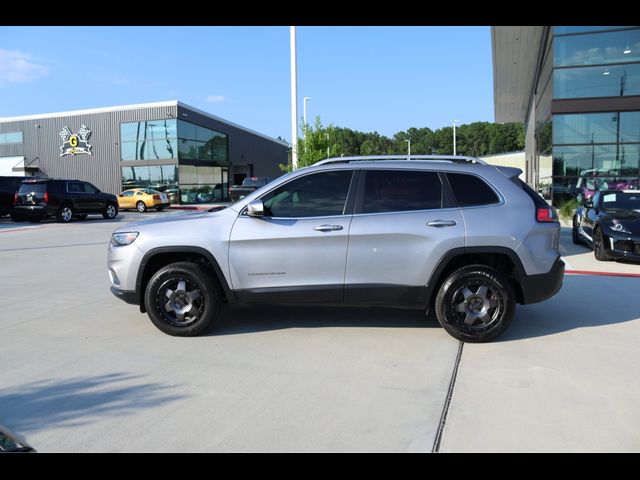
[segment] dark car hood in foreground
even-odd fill
[[[600,218],[600,222],[604,222],[608,223],[614,220],[618,221],[621,223],[630,231],[635,235],[640,235],[640,212],[635,210],[611,209],[607,209],[602,212],[604,215]]]

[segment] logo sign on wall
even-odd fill
[[[77,134],[74,134],[69,127],[65,125],[63,129],[59,134],[61,137],[63,142],[61,146],[59,147],[61,152],[59,156],[85,154],[92,155],[91,148],[93,147],[87,142],[92,132],[83,123]]]

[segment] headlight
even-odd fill
[[[120,233],[114,233],[111,238],[110,243],[113,246],[124,246],[129,245],[134,242],[140,232],[122,232]]]
[[[610,226],[614,231],[622,233],[628,234],[630,235],[631,233],[624,225],[617,220],[613,220]]]

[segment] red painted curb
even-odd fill
[[[631,273],[604,272],[593,271],[579,270],[565,270],[565,274],[574,275],[587,275],[602,276],[625,277],[630,277],[634,278],[636,277],[640,277],[640,272],[639,274]]]

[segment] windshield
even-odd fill
[[[640,210],[640,191],[637,193],[628,193],[618,192],[606,193],[603,195],[602,206],[606,209],[619,209]]]
[[[242,183],[242,186],[262,186],[266,184],[265,179],[261,178],[260,179],[256,178],[245,178]]]

